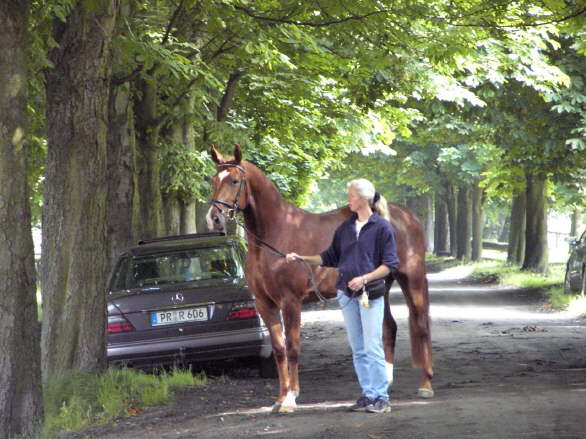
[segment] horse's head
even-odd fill
[[[247,204],[246,177],[244,168],[241,164],[242,160],[242,154],[239,146],[235,144],[234,151],[234,158],[226,159],[212,146],[210,151],[211,157],[217,166],[217,171],[212,180],[212,204],[206,217],[208,229],[219,231],[224,230],[225,226],[226,217],[232,218],[238,210],[243,210]]]

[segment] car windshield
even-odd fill
[[[224,247],[202,248],[152,254],[138,257],[126,257],[119,263],[111,285],[111,291],[117,291],[175,283],[191,282],[216,278],[229,278],[238,276],[241,271],[237,261],[234,249],[228,245]]]

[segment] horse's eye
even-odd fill
[[[231,185],[235,186],[236,185],[238,184],[238,181],[236,180],[231,180]]]

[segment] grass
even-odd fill
[[[472,264],[473,268],[471,275],[474,280],[481,281],[492,281],[521,288],[548,288],[563,285],[564,269],[563,265],[552,265],[547,275],[540,274],[528,271],[521,271],[519,266],[514,265],[510,265],[503,261],[498,261],[493,260],[489,261],[483,261]]]
[[[44,389],[45,421],[40,439],[53,439],[63,432],[76,431],[112,422],[117,418],[134,415],[147,407],[170,402],[173,397],[172,388],[204,385],[206,378],[204,374],[193,375],[190,370],[173,369],[170,373],[150,374],[126,368],[119,369],[111,368],[101,375],[79,372],[69,372],[49,380]]]
[[[492,282],[497,282],[504,285],[514,286],[519,288],[544,289],[548,296],[548,300],[551,307],[556,310],[569,309],[574,310],[581,314],[586,314],[586,299],[578,295],[565,294],[563,288],[563,283],[565,272],[565,264],[552,264],[548,274],[544,275],[527,271],[522,271],[519,266],[514,265],[510,265],[503,261],[495,260],[474,263],[471,277],[474,281],[487,283]]]

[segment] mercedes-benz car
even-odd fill
[[[254,299],[246,284],[243,264],[245,252],[245,245],[238,237],[217,233],[204,233],[157,238],[143,241],[138,245],[123,252],[117,260],[108,285],[107,298],[107,355],[109,363],[124,364],[130,367],[151,368],[161,365],[181,364],[248,357],[257,359],[262,376],[274,376],[275,369],[268,331],[256,311]]]
[[[567,263],[564,284],[564,291],[569,294],[581,293],[582,295],[586,294],[586,230],[577,241],[575,238],[570,241],[570,255]]]

